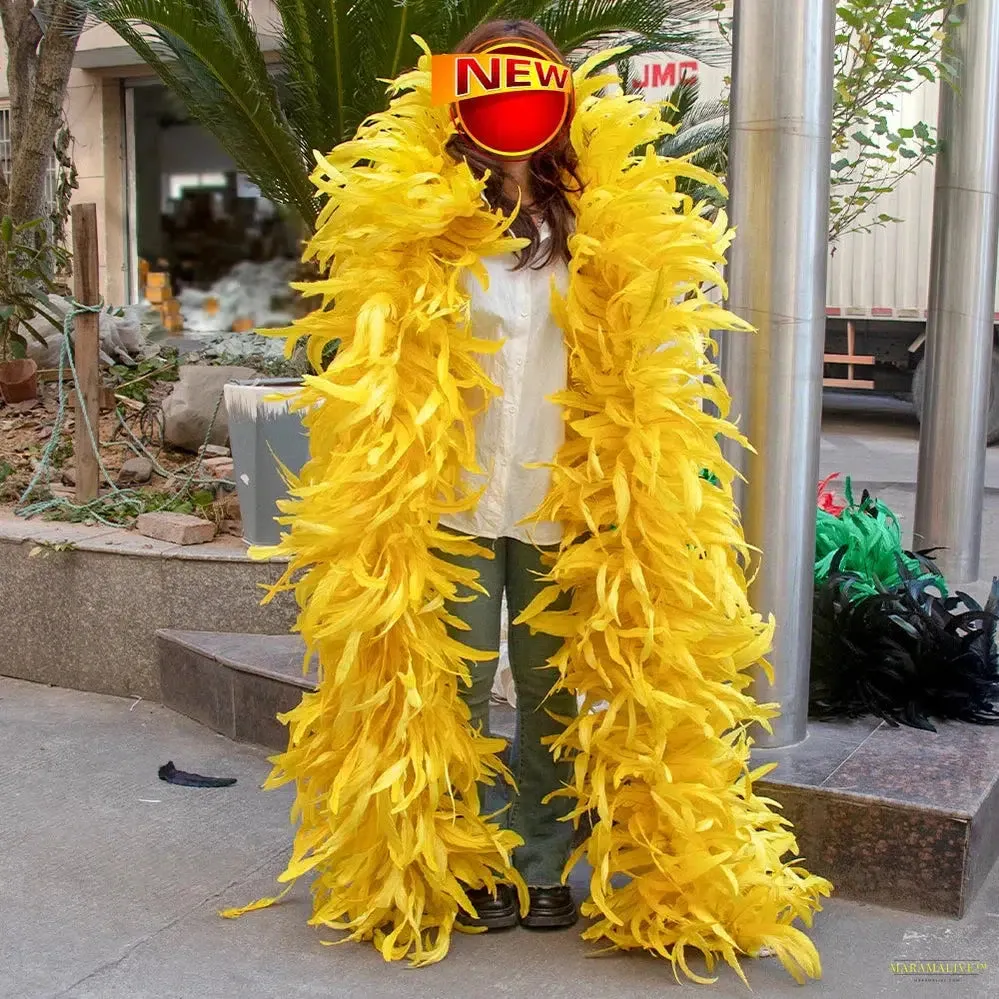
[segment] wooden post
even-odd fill
[[[100,380],[99,357],[99,317],[97,313],[84,313],[75,317],[74,354],[77,399],[74,448],[76,475],[76,500],[82,504],[97,498],[100,485],[98,459],[91,442],[87,424],[93,429],[94,440],[99,444]],[[90,203],[72,206],[74,297],[82,305],[96,305],[100,302],[96,204]]]

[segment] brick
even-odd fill
[[[183,546],[207,543],[215,537],[216,529],[213,523],[191,515],[169,512],[155,512],[139,515],[136,526],[137,531],[144,536]]]
[[[223,458],[206,461],[203,465],[205,471],[209,477],[217,479],[233,481],[234,477],[234,464],[232,460]]]
[[[217,498],[216,503],[221,517],[227,521],[241,521],[241,513],[238,500],[238,495],[234,492],[227,492],[223,491]]]

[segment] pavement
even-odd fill
[[[490,999],[544,995],[548,999],[614,999],[679,994],[669,964],[640,953],[599,956],[573,932],[537,935],[521,930],[476,937],[457,936],[447,961],[420,971],[385,963],[370,945],[322,946],[335,935],[310,929],[307,890],[301,885],[283,905],[227,922],[216,910],[272,893],[290,842],[289,792],[259,790],[269,768],[262,751],[230,742],[158,705],[0,679],[0,995],[6,999],[336,999]],[[824,978],[807,986],[809,995],[836,997],[999,995],[999,869],[962,921],[900,913],[832,898],[818,915],[813,935],[823,959]],[[896,961],[985,961],[984,974],[922,981],[892,973]],[[772,958],[745,962],[753,991],[766,999],[805,994]],[[237,777],[236,786],[215,790],[190,789],[159,782],[156,770],[167,761],[196,772]],[[747,989],[725,968],[710,994],[722,997],[747,996]],[[579,872],[573,887],[584,891],[585,872]]]
[[[310,929],[308,887],[299,885],[284,904],[231,922],[218,918],[216,910],[272,894],[290,843],[290,792],[259,790],[269,768],[263,750],[231,742],[158,705],[0,679],[0,999],[341,999],[490,999],[544,995],[546,999],[612,999],[679,994],[669,964],[641,953],[598,955],[573,932],[538,935],[522,931],[456,938],[447,961],[422,970],[386,964],[370,945],[322,946],[335,935]],[[754,992],[767,999],[806,994],[827,997],[979,997],[999,994],[999,867],[962,920],[902,913],[832,897],[811,932],[823,958],[824,977],[802,991],[772,958],[744,963]],[[850,472],[860,481],[897,483],[880,491],[905,520],[911,517],[914,475],[914,429],[902,410],[890,409],[873,422],[851,407],[828,418],[822,458],[824,470]],[[181,769],[238,778],[232,788],[207,790],[178,787],[157,780],[158,767],[170,759]],[[920,977],[893,972],[893,962],[984,962],[985,970],[973,976]],[[987,503],[985,568],[999,567],[999,497]],[[704,988],[719,997],[746,996],[748,990],[724,967],[716,985]],[[578,869],[572,886],[583,895],[588,873]]]
[[[855,480],[881,487],[888,485],[914,488],[918,463],[919,425],[911,403],[890,397],[875,397],[827,391],[824,398],[823,431],[820,458],[820,468],[823,476],[836,472],[852,475]],[[999,490],[999,446],[988,449],[986,459],[986,490]]]

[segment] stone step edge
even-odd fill
[[[294,675],[278,670],[272,670],[237,661],[217,653],[210,652],[184,637],[195,634],[218,634],[214,632],[194,632],[169,629],[157,629],[156,640],[178,646],[193,654],[235,671],[255,675],[296,687],[304,691],[311,692],[317,690],[317,682],[303,675]],[[260,635],[261,639],[286,636]]]

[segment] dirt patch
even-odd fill
[[[199,469],[196,482],[187,483],[197,462],[196,456],[170,448],[163,443],[161,403],[173,386],[169,382],[151,382],[140,403],[125,404],[118,401],[116,410],[102,413],[99,432],[101,460],[111,479],[117,483],[123,464],[143,452],[137,442],[142,444],[155,464],[152,478],[136,490],[144,510],[169,509],[200,514],[224,527],[224,522],[238,519],[238,508],[233,491],[223,483],[212,482],[209,470]],[[33,502],[53,496],[72,501],[75,481],[74,443],[76,426],[73,407],[67,405],[55,445],[51,444],[59,411],[58,388],[55,383],[42,383],[39,398],[32,404],[0,404],[0,504],[13,505],[22,497],[51,445],[47,465],[30,497]],[[86,519],[70,511],[55,509],[45,515],[57,519]]]

